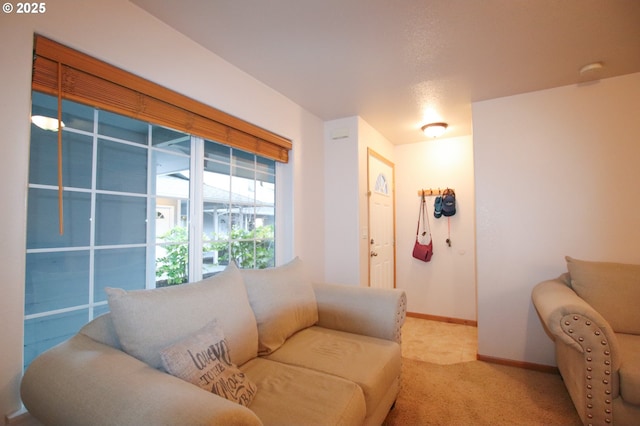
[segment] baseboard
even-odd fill
[[[500,358],[477,354],[476,357],[477,360],[489,363],[509,366],[531,370],[547,373],[554,374],[560,374],[558,368],[551,366],[539,364],[513,360]]]
[[[407,316],[410,317],[429,320],[450,323],[470,326],[477,327],[477,321],[462,319],[446,317],[426,314],[419,313],[407,312]]]
[[[477,354],[476,359],[484,362],[509,366],[547,373],[554,374],[560,374],[557,367],[507,359],[500,358]],[[412,312],[407,312],[407,316],[410,317],[429,320],[477,327],[477,321],[453,318]]]

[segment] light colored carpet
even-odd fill
[[[443,322],[411,317],[407,317],[402,329],[402,357],[439,364],[454,364],[462,362],[475,361],[478,346],[477,337],[477,328],[472,326]]]
[[[560,425],[564,426],[581,425],[579,417],[559,375],[476,361],[447,365],[439,365],[427,362],[403,358],[403,373],[401,390],[394,409],[389,414],[385,422],[385,426],[440,425],[466,426],[495,425]]]

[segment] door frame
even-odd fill
[[[392,226],[393,232],[392,241],[393,251],[392,249],[393,272],[393,288],[396,288],[397,280],[396,262],[397,263],[396,215],[395,164],[371,148],[367,148],[367,228],[368,232],[367,245],[367,252],[366,250],[368,270],[367,268],[368,280],[367,278],[368,287],[371,287],[371,258],[370,254],[371,228],[371,198],[374,182],[372,182],[370,174],[371,170],[371,166],[370,162],[372,157],[383,163],[391,168],[391,172],[392,180],[391,184],[392,208]]]

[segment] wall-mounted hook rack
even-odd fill
[[[422,189],[418,190],[418,196],[427,196],[442,195],[445,189],[453,189],[451,188],[440,189],[442,188],[434,189],[430,189],[432,188],[428,189]]]

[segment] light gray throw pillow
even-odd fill
[[[225,331],[228,342],[233,349],[232,360],[238,366],[257,356],[258,338],[256,321],[248,300],[246,291],[239,271],[235,264],[230,264],[223,272],[199,282],[149,290],[126,291],[122,289],[110,288],[106,289],[114,327],[124,351],[156,368],[162,368],[160,350],[182,339],[198,330],[216,318]]]
[[[287,338],[298,331],[316,324],[318,320],[317,303],[312,285],[302,261],[297,257],[290,262],[282,266],[260,270],[241,270],[251,306],[255,314],[258,326],[259,338],[259,355],[265,355],[271,353],[281,346]]]

